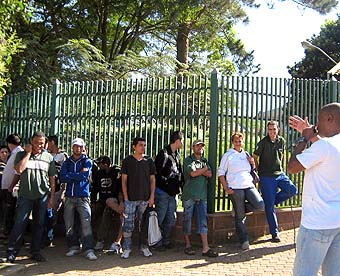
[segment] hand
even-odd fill
[[[152,197],[150,197],[148,201],[149,203],[149,207],[153,207],[154,203],[154,198]]]
[[[212,172],[210,170],[203,172],[203,174],[202,175],[208,178],[212,177]]]
[[[232,189],[228,187],[226,187],[225,190],[227,194],[233,194],[234,193],[233,189]]]
[[[255,162],[253,157],[252,156],[248,156],[248,158],[247,158],[249,163],[251,164],[249,165],[255,166]]]
[[[294,129],[298,131],[300,133],[302,133],[304,129],[311,127],[310,123],[308,121],[308,117],[305,117],[305,119],[303,119],[300,117],[296,115],[289,117],[289,126]]]
[[[24,148],[24,150],[27,154],[31,154],[32,150],[32,144],[26,144]]]

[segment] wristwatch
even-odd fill
[[[302,136],[298,138],[297,143],[302,143],[300,142],[308,143],[308,140],[303,136]]]

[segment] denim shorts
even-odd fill
[[[208,232],[207,219],[207,201],[205,200],[194,200],[190,199],[188,200],[183,200],[183,205],[184,209],[183,214],[183,233],[186,234],[191,234],[192,222],[192,218],[195,213],[196,225],[196,233],[201,234],[207,234]]]

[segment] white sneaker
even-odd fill
[[[141,252],[145,257],[149,257],[152,256],[152,252],[150,251],[148,247],[142,247],[140,251],[141,251]]]
[[[95,250],[103,250],[104,246],[104,241],[98,241],[95,246],[94,249]]]
[[[248,250],[250,246],[249,243],[249,241],[246,241],[242,243],[241,248],[243,250]]]
[[[80,253],[80,249],[70,249],[66,254],[66,256],[71,257],[76,255]]]
[[[120,244],[119,244],[115,242],[113,242],[108,251],[109,254],[120,254],[121,252],[121,248]]]
[[[91,251],[87,253],[85,257],[90,260],[93,261],[98,259],[96,255],[95,256],[94,252]]]
[[[125,249],[122,254],[121,257],[121,258],[128,259],[130,255],[131,251],[131,249]]]

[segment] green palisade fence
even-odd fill
[[[308,116],[311,123],[316,123],[319,108],[329,102],[339,101],[340,82],[333,81],[227,76],[220,76],[214,70],[210,77],[204,76],[156,78],[135,80],[118,80],[63,83],[56,81],[54,85],[46,86],[30,91],[7,95],[3,99],[0,117],[0,130],[3,141],[9,133],[18,133],[27,141],[34,131],[40,130],[48,134],[57,134],[60,139],[60,146],[70,153],[72,140],[76,137],[82,137],[87,143],[89,156],[95,158],[104,154],[110,156],[115,164],[119,164],[132,151],[131,146],[132,139],[137,136],[145,136],[147,143],[147,154],[153,156],[168,143],[171,132],[175,130],[183,130],[186,140],[182,153],[183,158],[190,154],[192,140],[203,139],[206,143],[206,154],[215,173],[218,168],[220,159],[226,150],[231,147],[230,137],[234,131],[243,131],[246,135],[244,148],[252,154],[257,142],[266,134],[266,123],[270,120],[278,120],[282,135],[286,140],[285,164],[288,159],[298,135],[288,127],[288,115],[297,114],[303,117]],[[217,180],[216,172],[209,186],[208,209],[210,213],[230,209],[230,203]],[[301,205],[303,173],[291,177],[298,187],[299,194],[285,204]]]

